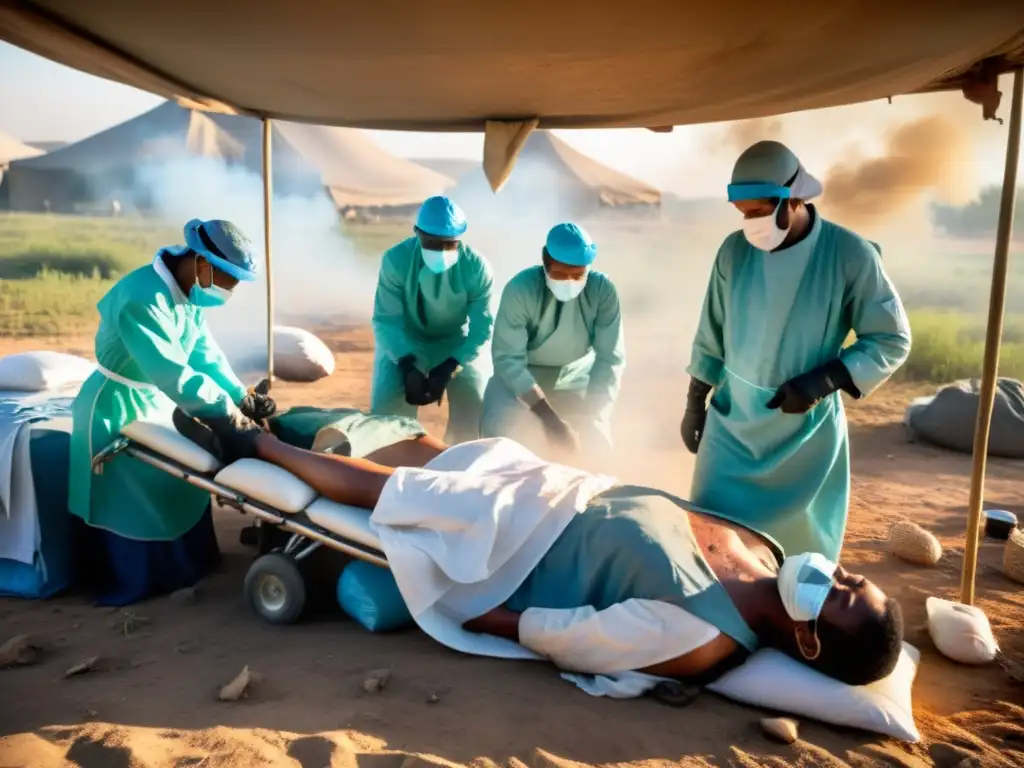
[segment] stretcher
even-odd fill
[[[137,421],[124,426],[117,440],[93,458],[93,472],[102,472],[103,465],[122,453],[181,479],[210,493],[219,504],[255,517],[262,526],[269,526],[291,534],[285,546],[261,555],[251,565],[245,579],[244,592],[247,602],[256,613],[269,623],[288,624],[298,619],[306,603],[306,585],[298,564],[319,547],[324,546],[387,569],[388,565],[379,540],[369,523],[371,510],[336,503],[320,496],[310,486],[280,467],[257,459],[243,459],[227,465],[180,433],[171,424]]]

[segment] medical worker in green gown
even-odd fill
[[[87,524],[89,567],[104,604],[128,604],[153,594],[192,585],[220,560],[209,512],[210,495],[164,472],[122,454],[102,466],[100,474],[92,473],[91,459],[118,437],[121,427],[138,419],[170,423],[176,405],[192,416],[235,423],[270,417],[276,408],[269,396],[246,392],[208,330],[203,309],[225,304],[239,281],[253,281],[257,275],[251,244],[231,222],[192,220],[184,228],[185,245],[160,249],[152,263],[125,275],[99,302],[100,323],[94,343],[98,369],[85,383],[73,405],[69,510]]]
[[[607,276],[592,269],[598,248],[585,230],[573,223],[561,223],[549,231],[542,253],[543,264],[525,269],[510,280],[503,292],[495,322],[492,350],[494,373],[486,389],[481,434],[486,437],[505,436],[515,440],[544,456],[582,451],[596,457],[608,457],[612,446],[611,419],[625,366],[625,346],[617,288]]]
[[[688,370],[691,380],[682,428],[683,443],[697,456],[691,494],[694,504],[729,515],[776,538],[788,551],[814,551],[838,561],[846,525],[850,479],[847,425],[840,390],[857,399],[870,394],[900,367],[910,353],[911,333],[902,303],[883,268],[878,247],[851,231],[823,219],[808,201],[821,193],[822,185],[805,170],[794,154],[781,143],[763,140],[747,149],[736,161],[727,198],[743,216],[742,230],[727,236],[715,259]],[[856,342],[843,347],[852,330]]]
[[[483,393],[490,370],[490,361],[485,353],[494,321],[490,305],[493,279],[488,261],[460,240],[468,228],[464,212],[446,196],[428,197],[418,212],[414,235],[388,250],[382,258],[373,312],[375,347],[371,409],[374,414],[416,417],[419,407],[440,402],[447,392],[450,416],[445,441],[452,444],[478,438]]]

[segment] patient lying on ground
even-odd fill
[[[445,544],[437,549],[455,560],[438,564],[437,573],[484,573],[452,582],[452,596],[472,578],[472,596],[445,606],[446,615],[458,615],[465,630],[514,640],[572,671],[598,673],[636,671],[680,679],[710,680],[737,664],[758,647],[771,646],[842,682],[863,686],[891,673],[902,650],[902,618],[899,605],[871,582],[840,567],[818,579],[803,580],[809,568],[807,557],[793,557],[785,570],[783,549],[768,537],[707,512],[694,510],[683,500],[652,488],[616,485],[613,479],[545,462],[506,439],[481,440],[449,448],[430,437],[404,441],[363,459],[303,451],[248,425],[188,423],[178,431],[228,460],[258,458],[286,469],[331,501],[375,510],[372,522],[394,532],[381,538],[406,600],[409,573],[399,561],[404,525]],[[821,598],[811,612],[818,618],[793,617],[793,600],[803,600],[817,588]],[[463,610],[464,605],[487,605],[479,614]],[[481,552],[480,541],[490,532],[494,537]],[[612,647],[623,665],[607,659]],[[562,634],[552,643],[551,626]],[[409,604],[419,622],[422,610]],[[472,528],[461,540],[459,530]]]

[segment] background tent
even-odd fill
[[[19,141],[3,133],[0,133],[0,207],[6,207],[4,203],[8,194],[3,182],[6,169],[12,161],[43,155],[44,151]]]
[[[140,182],[140,175],[177,159],[200,157],[215,159],[229,166],[244,166],[259,174],[262,162],[260,122],[239,116],[209,115],[167,102],[133,119],[41,157],[13,163],[8,176],[8,206],[14,210],[72,212],[110,204],[115,198],[123,205],[147,211],[152,205],[150,185]],[[357,130],[285,123],[274,126],[273,168],[277,193],[317,195],[325,186],[339,208],[365,208],[374,209],[411,207],[454,183],[449,179],[408,161],[390,155]]]
[[[44,151],[19,141],[4,133],[0,133],[0,172],[12,161],[34,157],[44,154]]]
[[[245,150],[242,144],[220,128],[209,116],[179,107],[172,102],[167,102],[144,114],[80,141],[42,156],[13,163],[7,175],[8,205],[12,210],[70,212],[96,207],[118,199],[125,205],[145,209],[150,203],[146,190],[136,184],[136,173],[150,162],[166,163],[178,158],[197,156],[218,158],[229,164],[244,161]]]
[[[457,183],[469,174],[481,167],[479,159],[473,160],[458,158],[415,158],[413,162],[452,179]]]
[[[510,212],[522,216],[536,215],[550,225],[550,220],[572,218],[585,219],[615,210],[627,211],[632,215],[656,215],[661,202],[661,192],[647,184],[603,165],[573,148],[548,131],[536,131],[528,137],[517,159],[515,171],[496,197],[493,193],[481,167],[466,175],[449,194],[468,211],[485,216],[489,210],[501,210],[506,217]]]
[[[278,158],[283,146],[294,151],[287,154],[295,161],[317,170],[332,199],[340,210],[402,210],[415,209],[429,196],[440,194],[455,183],[453,179],[410,161],[390,154],[359,130],[278,122],[274,124],[275,134],[274,158]],[[254,151],[259,148],[259,122],[249,120]],[[231,120],[222,116],[215,116],[218,121]]]

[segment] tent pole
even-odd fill
[[[274,317],[274,300],[272,270],[271,210],[272,206],[272,148],[272,121],[265,117],[262,122],[263,187],[264,240],[266,268],[267,343],[267,376],[268,386],[272,386],[274,377],[274,339],[273,335]]]
[[[960,599],[963,604],[972,605],[975,597],[975,582],[988,446],[996,385],[1003,323],[1009,247],[1013,221],[1021,136],[1022,98],[1024,91],[1024,69],[1018,68],[1014,73],[1013,88],[1004,174],[998,222],[980,396],[973,447],[973,461],[967,521],[966,541],[962,574]]]

